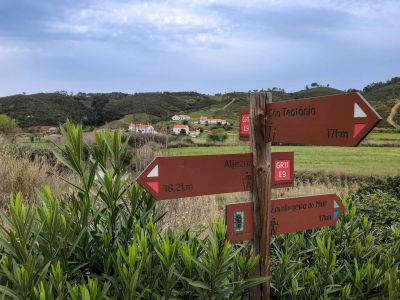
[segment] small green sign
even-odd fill
[[[243,232],[244,230],[244,211],[236,211],[233,216],[234,218],[234,232]]]

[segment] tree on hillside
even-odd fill
[[[0,114],[0,134],[9,135],[15,134],[19,132],[20,130],[20,129],[16,121],[6,115],[2,114]]]
[[[207,140],[210,141],[216,141],[221,142],[225,141],[228,137],[228,135],[224,129],[222,128],[218,128],[216,129],[212,129],[210,133],[207,137]]]
[[[92,102],[92,107],[94,111],[94,119],[95,124],[93,125],[99,126],[103,125],[107,120],[106,112],[105,111],[105,107],[109,101],[109,99],[104,95],[95,95],[94,98]]]

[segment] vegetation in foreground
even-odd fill
[[[41,189],[35,203],[24,205],[20,195],[12,197],[8,210],[2,213],[3,222],[0,237],[1,256],[0,263],[0,293],[7,299],[157,299],[161,298],[212,299],[245,299],[247,288],[264,280],[248,275],[258,258],[252,255],[250,244],[232,245],[225,240],[225,226],[219,222],[206,232],[192,230],[163,228],[162,221],[163,213],[153,199],[136,185],[126,181],[124,158],[127,151],[119,133],[96,133],[94,144],[85,152],[80,127],[67,124],[65,134],[67,143],[57,158],[81,180],[71,182],[72,192],[56,196],[47,188]],[[400,176],[385,180],[376,180],[347,199],[345,216],[333,227],[274,237],[272,244],[271,279],[273,297],[277,299],[398,299],[400,295],[400,223],[399,195]]]
[[[161,229],[157,224],[162,217],[154,200],[134,183],[127,183],[123,160],[126,154],[127,145],[121,142],[121,132],[95,134],[95,146],[89,149],[89,156],[85,158],[81,127],[67,123],[64,132],[67,142],[57,158],[80,178],[79,184],[71,183],[73,191],[57,198],[47,186],[38,192],[37,202],[27,206],[23,204],[20,193],[11,199],[8,211],[1,213],[2,221],[0,239],[1,258],[0,263],[0,294],[7,299],[157,299],[196,298],[200,299],[239,298],[252,286],[264,282],[265,278],[251,277],[250,272],[259,259],[245,246],[232,245],[225,239],[226,229],[222,223],[218,223],[202,238],[199,233],[189,230],[174,231]]]

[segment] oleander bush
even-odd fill
[[[271,262],[273,294],[273,299],[400,299],[400,226],[392,225],[376,227],[370,219],[358,211],[354,203],[347,202],[346,212],[337,223],[336,227],[327,227],[316,230],[274,237],[272,243],[272,258]]]
[[[67,122],[61,129],[66,141],[65,145],[54,156],[79,179],[68,183],[71,191],[58,195],[47,186],[37,192],[36,201],[25,204],[22,194],[12,195],[8,208],[0,213],[0,296],[4,299],[216,299],[246,299],[250,288],[261,283],[267,279],[252,276],[251,272],[260,257],[253,255],[250,243],[232,245],[225,239],[226,229],[222,222],[218,222],[206,232],[189,229],[172,230],[161,226],[163,213],[152,197],[130,180],[126,170],[127,142],[122,140],[120,132],[99,131],[95,133],[95,142],[88,146],[83,143],[81,126]],[[368,193],[359,192],[345,200],[346,210],[336,226],[273,237],[271,248],[271,283],[273,299],[400,299],[400,228],[396,219],[399,211],[396,179],[378,184],[380,188],[366,187]]]
[[[79,177],[79,183],[70,182],[71,192],[56,197],[47,186],[37,192],[37,201],[25,206],[21,194],[12,195],[8,210],[1,213],[0,254],[0,295],[5,299],[171,299],[181,298],[216,299],[226,298],[236,299],[247,293],[248,288],[263,282],[265,278],[251,277],[250,272],[258,261],[258,257],[253,255],[247,245],[231,245],[225,238],[226,228],[220,221],[204,235],[190,230],[173,231],[161,228],[157,224],[162,217],[154,199],[134,183],[130,182],[125,170],[124,161],[128,143],[121,143],[121,132],[95,132],[95,145],[89,146],[89,155],[85,155],[81,126],[67,122],[61,130],[67,142],[56,156],[62,163]]]
[[[272,258],[271,263],[272,275],[273,297],[277,299],[400,299],[400,195],[399,191],[400,176],[381,179],[370,179],[364,182],[358,190],[343,200],[346,206],[344,215],[340,218],[335,227],[327,227],[316,230],[274,237],[272,243]]]

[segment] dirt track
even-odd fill
[[[392,107],[391,112],[387,119],[387,122],[391,125],[396,128],[396,127],[400,126],[400,124],[396,124],[395,120],[394,119],[396,115],[397,111],[400,107],[400,100]]]

